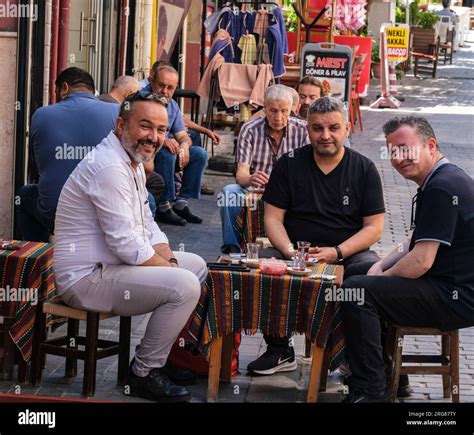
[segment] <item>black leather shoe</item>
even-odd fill
[[[186,219],[181,218],[174,213],[171,209],[169,209],[164,212],[161,212],[157,210],[155,217],[157,221],[173,225],[184,226],[188,223],[187,222]]]
[[[203,222],[203,219],[197,216],[192,214],[188,206],[186,206],[181,210],[179,210],[174,207],[173,208],[174,213],[176,213],[176,214],[190,223],[195,223],[199,224]]]
[[[168,362],[167,362],[162,369],[162,373],[163,373],[175,384],[180,386],[193,385],[197,382],[197,375],[193,370],[182,369],[175,367]]]
[[[169,378],[163,373],[162,369],[157,368],[152,370],[146,377],[140,377],[135,375],[131,369],[128,378],[128,384],[130,388],[130,395],[134,397],[140,397],[158,402],[167,402],[171,403],[182,402],[188,402],[191,398],[190,392],[184,387],[178,386],[171,382]]]
[[[400,398],[405,398],[410,397],[413,392],[413,390],[409,383],[408,375],[400,375],[399,385],[397,391],[397,397]],[[343,384],[345,385],[349,385],[350,387],[350,376],[343,378]]]

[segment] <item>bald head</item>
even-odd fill
[[[122,92],[126,92],[133,93],[139,90],[140,90],[140,85],[138,81],[134,77],[126,75],[125,75],[118,77],[115,81],[112,87],[112,91],[113,89],[117,89]]]

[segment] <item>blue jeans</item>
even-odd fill
[[[180,193],[180,197],[187,198],[191,198],[200,199],[201,182],[203,174],[207,164],[208,154],[202,147],[196,146],[191,146],[189,150],[190,158],[188,165],[184,168],[181,188]],[[155,171],[161,175],[165,181],[165,186],[164,191],[161,197],[161,202],[176,200],[174,175],[177,155],[171,153],[168,149],[163,147],[157,154],[155,158]]]
[[[191,139],[192,143],[192,146],[197,146],[202,147],[202,143],[201,134],[195,130],[191,129],[188,129],[188,134]]]
[[[38,212],[38,203],[39,193],[37,184],[29,184],[21,187],[18,192],[18,196],[20,197],[20,204],[16,206],[16,211],[22,239],[27,241],[48,242],[50,233],[53,230],[49,228],[44,219]]]
[[[157,206],[155,199],[151,193],[149,192],[147,192],[148,197],[149,205],[153,218],[155,218],[155,217]]]
[[[240,250],[242,238],[241,234],[237,234],[234,228],[237,218],[243,205],[247,189],[237,184],[231,184],[224,187],[222,191],[217,196],[217,202],[220,209],[220,213],[222,224],[223,246],[221,247],[221,251],[226,251],[230,246]]]

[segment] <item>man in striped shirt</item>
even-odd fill
[[[221,216],[223,232],[223,245],[220,250],[224,253],[240,252],[241,236],[235,232],[234,227],[237,217],[244,203],[245,196],[250,188],[264,188],[267,183],[274,164],[280,156],[294,149],[299,148],[310,143],[307,131],[307,121],[290,116],[293,100],[290,89],[283,85],[275,85],[268,88],[265,93],[264,102],[265,116],[254,119],[244,124],[239,135],[236,156],[237,169],[236,174],[236,184],[227,185],[218,195],[218,204]]]

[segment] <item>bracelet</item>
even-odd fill
[[[168,260],[169,262],[170,263],[178,265],[178,260],[175,258],[173,257]]]

